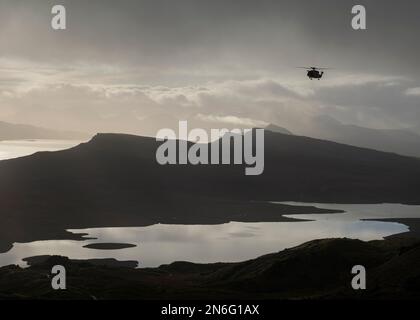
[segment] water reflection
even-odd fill
[[[317,207],[346,210],[345,214],[327,214],[289,215],[288,217],[311,220],[311,221],[264,223],[246,223],[234,222],[218,225],[167,225],[161,224],[145,227],[115,228],[98,228],[78,230],[68,230],[75,233],[86,233],[90,236],[98,239],[81,241],[39,241],[22,244],[15,244],[10,252],[0,255],[0,265],[17,264],[25,266],[21,259],[29,256],[58,254],[75,259],[114,258],[121,260],[134,260],[139,261],[139,267],[154,267],[176,261],[186,261],[206,263],[213,262],[235,262],[255,258],[264,254],[280,251],[285,248],[295,246],[310,240],[322,238],[345,237],[366,240],[382,239],[387,236],[408,231],[408,227],[402,224],[393,222],[367,221],[361,221],[360,218],[413,217],[420,217],[420,206],[390,205],[386,204],[376,205],[342,205],[316,204]],[[99,250],[83,248],[83,246],[93,243],[129,243],[137,245],[137,247],[115,250]],[[288,203],[298,205],[315,205],[315,204]]]
[[[335,221],[351,221],[363,219],[373,219],[396,218],[420,218],[420,206],[397,204],[336,204],[314,203],[288,202],[280,202],[283,204],[298,206],[312,206],[320,208],[345,211],[345,213],[339,214],[316,214],[294,215],[284,215],[287,217],[298,219],[324,221],[334,220]]]

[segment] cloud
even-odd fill
[[[405,91],[405,94],[411,96],[420,96],[420,87],[415,87],[417,88],[410,88]]]
[[[194,86],[173,87],[157,85],[90,83],[83,84],[84,74],[72,72],[72,83],[51,83],[62,79],[60,75],[49,75],[44,78],[29,78],[25,84],[3,88],[0,92],[0,118],[15,122],[25,122],[45,126],[87,131],[109,131],[153,135],[162,127],[175,127],[177,120],[188,120],[199,126],[210,127],[236,126],[241,128],[262,127],[271,122],[284,126],[297,133],[302,132],[311,120],[320,115],[326,114],[343,122],[376,127],[405,127],[415,125],[417,106],[404,92],[405,81],[393,77],[360,75],[363,85],[353,81],[353,77],[338,78],[337,84],[331,79],[331,83],[315,85],[308,80],[301,80],[288,82],[283,79],[274,79],[264,78],[249,80],[230,80],[217,82],[213,81]],[[99,75],[95,80],[102,81]]]
[[[365,0],[368,11],[368,30],[359,33],[350,28],[352,1],[315,0],[311,1],[295,0],[242,0],[239,8],[235,1],[218,0],[208,1],[182,0],[177,1],[149,0],[62,0],[68,11],[68,30],[59,33],[50,28],[51,8],[55,1],[2,0],[0,4],[0,41],[4,44],[0,61],[0,119],[82,131],[114,131],[152,134],[159,128],[180,120],[190,119],[201,125],[239,125],[248,126],[271,122],[284,126],[299,134],[313,117],[326,114],[343,122],[375,127],[396,128],[420,125],[417,97],[420,90],[412,85],[420,81],[416,66],[420,52],[420,43],[415,41],[420,25],[418,17],[420,2],[403,0],[398,3],[398,15],[395,15],[395,1]],[[308,81],[304,71],[295,68],[302,65],[315,65],[334,68],[327,71],[322,81]]]
[[[264,121],[260,121],[248,118],[241,118],[234,116],[219,116],[211,115],[197,114],[196,118],[202,121],[215,123],[220,126],[220,124],[226,124],[235,125],[239,127],[237,128],[253,128],[257,127],[261,128],[266,126],[270,123]]]
[[[0,106],[14,106],[10,108],[1,109],[4,113],[0,115],[5,119],[12,122],[33,124],[56,128],[79,130],[90,132],[104,131],[141,132],[136,119],[143,116],[152,114],[159,111],[159,107],[152,101],[140,92],[115,93],[110,94],[109,90],[85,85],[59,84],[50,84],[18,92],[0,95]]]

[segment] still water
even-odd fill
[[[269,253],[275,252],[315,239],[337,237],[357,238],[363,240],[381,239],[386,236],[409,231],[408,227],[400,223],[359,220],[370,218],[420,218],[420,206],[412,206],[393,204],[360,205],[356,204],[319,204],[285,203],[292,205],[314,205],[320,208],[341,209],[346,213],[334,214],[320,214],[286,215],[300,220],[296,222],[254,223],[244,223],[234,222],[218,225],[168,225],[158,224],[146,227],[112,228],[103,228],[68,230],[75,233],[87,233],[89,238],[94,236],[95,240],[73,241],[64,240],[54,241],[37,241],[30,243],[15,243],[12,249],[8,252],[0,255],[0,265],[17,264],[25,266],[21,258],[40,255],[63,255],[74,259],[115,258],[119,260],[134,260],[139,262],[139,267],[154,267],[176,261],[187,261],[200,263],[219,262],[235,262],[254,258]],[[136,247],[117,250],[101,250],[84,248],[83,246],[94,243],[128,243],[137,245]]]

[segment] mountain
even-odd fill
[[[149,225],[159,223],[201,224],[235,221],[287,221],[281,214],[304,213],[312,210],[270,203],[266,201],[325,202],[348,203],[420,203],[420,159],[382,152],[299,136],[287,135],[265,131],[265,170],[261,176],[245,176],[245,165],[158,165],[156,159],[156,150],[161,143],[152,138],[115,134],[98,134],[89,142],[65,151],[39,153],[23,158],[1,161],[0,166],[0,252],[9,249],[12,243],[46,239],[79,239],[80,235],[69,234],[66,229],[112,226],[116,227]]]
[[[325,239],[311,241],[295,247],[247,261],[236,263],[223,263],[201,264],[185,262],[176,262],[156,268],[134,269],[135,262],[120,262],[110,259],[103,259],[83,261],[71,260],[64,257],[52,256],[33,257],[26,259],[31,265],[26,270],[16,266],[0,267],[0,298],[17,299],[93,299],[145,299],[149,300],[174,299],[240,299],[335,299],[420,299],[420,242],[416,240],[388,240],[364,242],[359,240],[341,239]],[[52,267],[57,264],[65,266],[67,272],[71,277],[71,286],[64,292],[52,290],[50,283],[51,279],[45,276],[50,273]],[[353,276],[350,272],[356,261],[368,270],[367,290],[353,290],[350,285]]]
[[[410,130],[373,129],[352,125],[343,124],[332,117],[326,116],[319,116],[314,119],[303,129],[302,134],[313,137],[361,147],[383,151],[396,153],[409,156],[420,157],[420,135]]]
[[[420,125],[416,126],[409,128],[410,132],[413,132],[419,135],[420,135]]]
[[[89,135],[81,133],[68,131],[57,131],[49,129],[42,128],[30,125],[20,124],[13,124],[1,121],[0,122],[0,140],[10,140],[33,139],[53,139],[73,140],[85,139]]]
[[[273,132],[280,133],[288,135],[292,135],[293,133],[285,128],[283,127],[278,126],[274,124],[269,124],[269,125],[265,127],[265,130],[271,131]]]

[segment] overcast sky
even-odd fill
[[[297,133],[301,132],[307,123],[320,116],[330,116],[342,122],[376,128],[399,128],[420,127],[420,44],[418,40],[420,28],[420,2],[411,0],[343,1],[221,0],[152,0],[148,1],[114,0],[0,0],[0,120],[48,127],[92,132],[105,131],[142,133],[152,135],[160,128],[173,125],[175,120],[189,119],[192,126],[215,127],[243,127],[262,126],[270,122],[284,126]],[[51,9],[54,4],[64,4],[67,10],[67,31],[54,31],[51,27]],[[351,7],[356,4],[364,4],[367,10],[367,31],[354,31],[351,27]],[[294,67],[311,65],[331,67],[322,81],[310,81],[303,70]]]

